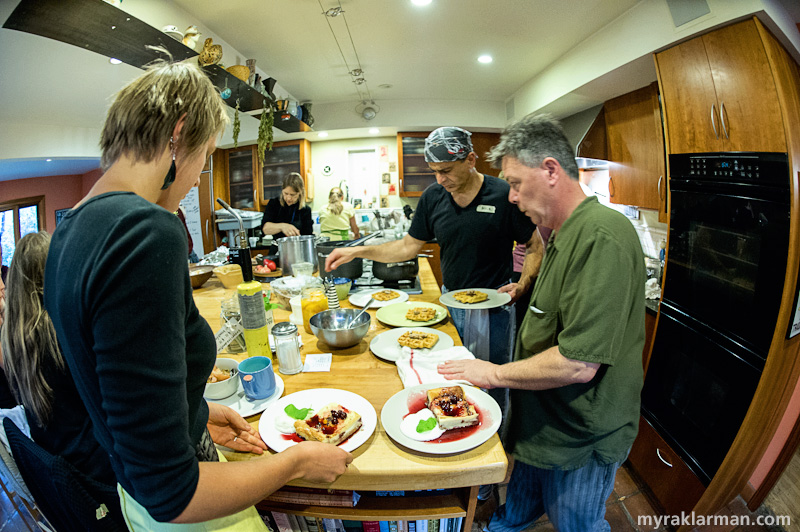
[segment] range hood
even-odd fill
[[[609,161],[607,161],[607,143],[605,117],[603,106],[599,105],[576,114],[562,121],[562,126],[568,138],[576,148],[576,161],[580,169],[587,170],[609,169]]]
[[[579,169],[586,170],[606,170],[609,168],[610,162],[606,160],[586,157],[574,157]]]

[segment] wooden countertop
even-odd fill
[[[354,459],[347,472],[327,487],[339,489],[382,490],[404,490],[464,487],[501,482],[505,477],[508,464],[505,452],[496,434],[480,446],[464,453],[449,455],[429,455],[404,448],[395,443],[387,436],[380,423],[380,412],[385,402],[403,387],[394,364],[375,357],[369,349],[369,342],[376,335],[389,329],[375,318],[375,310],[369,310],[372,320],[369,332],[359,344],[351,348],[332,350],[326,346],[318,348],[316,336],[307,334],[300,326],[303,344],[301,354],[333,352],[333,360],[330,373],[301,373],[294,375],[281,375],[285,385],[284,395],[307,389],[322,387],[343,389],[361,395],[373,405],[379,417],[378,426],[369,440],[353,452]],[[215,332],[220,328],[220,301],[235,295],[235,289],[225,289],[216,277],[212,277],[204,286],[194,292],[195,301],[200,311]],[[410,296],[410,301],[423,301],[437,303],[441,294],[427,261],[420,258],[420,277],[423,294]],[[433,327],[449,334],[457,345],[462,345],[456,330],[449,318]],[[260,456],[223,449],[223,453],[229,461],[261,459],[268,454]],[[273,311],[275,322],[288,321],[290,312],[277,309]],[[246,419],[257,429],[260,414]],[[316,487],[320,485],[297,481],[294,485]],[[341,307],[353,308],[348,301],[343,301]],[[232,358],[243,359],[245,355],[226,355]]]

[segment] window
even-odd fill
[[[27,198],[0,203],[0,244],[2,251],[2,264],[9,267],[15,250],[16,242],[26,234],[44,229],[44,195],[39,197]]]

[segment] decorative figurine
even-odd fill
[[[190,48],[194,50],[201,34],[196,26],[192,25],[187,28],[184,33],[184,36],[182,40],[183,44]]]
[[[214,45],[212,38],[207,38],[204,43],[203,49],[200,53],[198,60],[199,66],[208,66],[216,64],[221,60],[223,54],[221,45]]]

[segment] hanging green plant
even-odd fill
[[[264,102],[264,107],[261,115],[258,136],[258,155],[259,163],[262,167],[263,165],[266,149],[272,150],[273,138],[273,134],[274,114],[271,105],[268,106],[266,102]]]
[[[238,139],[240,131],[240,126],[241,126],[239,113],[240,109],[240,102],[237,97],[234,119],[233,124],[233,134],[234,148],[238,147]]]

